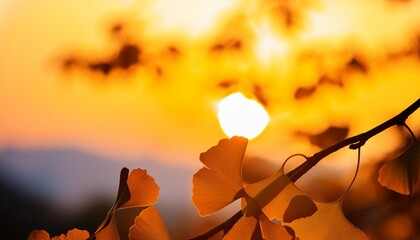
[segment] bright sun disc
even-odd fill
[[[264,107],[255,100],[247,99],[243,94],[238,92],[230,95],[221,100],[219,104],[218,116],[220,125],[225,134],[230,137],[235,136],[243,136],[249,139],[255,138],[257,136],[264,130],[269,121],[269,116]]]

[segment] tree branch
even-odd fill
[[[399,114],[385,122],[366,132],[346,139],[316,153],[295,169],[288,173],[289,178],[294,182],[297,180],[318,163],[322,159],[336,151],[340,149],[349,145],[350,149],[356,149],[363,146],[370,138],[393,126],[398,125],[404,125],[407,118],[420,107],[420,98],[412,104],[407,108]]]
[[[205,233],[196,237],[195,237],[190,240],[204,240],[208,239],[214,235],[221,231],[225,231],[226,232],[231,229],[236,222],[243,216],[242,211],[240,210],[226,221]]]
[[[322,150],[316,153],[310,157],[303,163],[287,174],[291,181],[295,182],[296,181],[313,167],[321,160],[327,156],[347,146],[351,149],[357,149],[361,147],[371,138],[376,135],[393,126],[398,125],[404,125],[407,118],[420,107],[420,98],[412,104],[407,108],[399,114],[372,129],[368,131],[352,137],[348,138]],[[192,240],[197,240],[208,239],[217,233],[223,230],[224,231],[229,230],[242,216],[242,211],[239,211],[234,215],[226,221],[205,233],[201,235],[191,239]]]

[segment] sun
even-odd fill
[[[238,92],[230,95],[221,100],[218,106],[218,117],[220,125],[225,134],[230,137],[235,136],[242,136],[251,139],[256,137],[264,130],[270,119],[270,118],[267,112],[261,104],[254,100],[246,98],[242,93]]]

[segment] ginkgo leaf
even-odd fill
[[[350,223],[345,217],[341,209],[342,198],[341,200],[330,203],[315,202],[317,206],[318,210],[312,215],[310,217],[297,219],[288,225],[295,231],[297,237],[302,240],[309,239],[330,239],[351,240],[368,239],[365,233]]]
[[[50,238],[49,233],[44,230],[33,230],[28,237],[27,240],[50,240]]]
[[[115,223],[117,229],[118,235],[119,235],[121,239],[127,239],[129,235],[129,231],[130,227],[134,224],[136,217],[138,217],[141,212],[149,207],[150,206],[140,206],[136,207],[120,208],[114,211]]]
[[[284,173],[283,167],[278,172],[271,177],[265,180],[245,186],[245,192],[258,203],[258,206],[268,218],[271,221],[275,219],[283,221],[291,222],[296,219],[311,216],[317,209],[313,200],[309,197],[292,182],[290,180]],[[252,212],[256,207],[249,204],[247,211]]]
[[[408,147],[409,148],[396,158],[384,164],[380,170],[378,180],[381,185],[401,194],[408,195],[412,195],[413,193],[414,187],[417,182],[420,169],[420,142],[414,140],[412,144]]]
[[[158,211],[154,207],[150,207],[139,213],[141,214],[135,218],[135,223],[129,230],[129,240],[139,240],[143,239],[148,240],[169,240],[170,236],[160,215]]]
[[[120,238],[118,233],[117,224],[113,212],[104,227],[98,231],[93,235],[95,240],[119,240]]]
[[[59,236],[54,237],[50,240],[85,240],[89,238],[89,234],[86,230],[72,229],[73,230],[69,230],[66,235],[62,234]]]
[[[158,199],[159,191],[160,189],[155,182],[154,178],[148,175],[146,170],[138,169],[134,169],[130,174],[127,180],[127,184],[130,194],[130,199],[120,207],[145,206],[149,206],[157,203]]]
[[[283,166],[275,175],[265,180],[246,186],[245,190],[248,195],[255,200],[268,219],[272,221],[276,219],[288,224],[293,230],[299,239],[367,239],[366,235],[347,220],[344,215],[341,208],[341,203],[345,195],[344,193],[338,201],[331,203],[325,203],[317,201],[309,196],[301,190],[285,175]],[[247,207],[251,207],[248,200]]]
[[[258,221],[259,220],[252,216],[250,217],[242,217],[232,228],[223,238],[223,240],[228,240],[249,239],[254,239],[256,238],[252,236],[256,233],[254,232],[259,230]],[[256,235],[258,234],[255,235],[260,236],[260,234]]]
[[[89,234],[90,233],[85,230],[81,230],[74,228],[76,229],[69,230],[66,234],[62,234],[58,236],[56,236],[50,239],[49,233],[44,230],[36,230],[32,231],[27,240],[86,240],[89,238]]]
[[[283,217],[283,222],[285,223],[289,223],[295,220],[296,219],[303,218],[309,216],[310,216],[317,211],[317,207],[314,201],[309,197],[305,195],[298,195],[294,197],[293,197],[285,211]]]
[[[201,216],[206,216],[212,214],[221,209],[240,197],[238,194],[243,188],[242,181],[242,168],[244,156],[247,144],[247,139],[242,137],[233,137],[230,139],[223,139],[215,146],[200,155],[201,162],[206,166],[199,170],[193,177],[193,194],[192,199],[195,206]]]
[[[260,222],[261,234],[264,240],[290,240],[293,238],[292,237],[284,226],[280,223],[276,223],[269,220],[265,215],[261,215],[260,218]]]
[[[267,240],[271,239],[276,240],[291,240],[293,235],[289,233],[287,227],[283,225],[280,221],[270,221],[265,214],[262,213],[258,205],[255,200],[249,197],[245,197],[241,199],[241,207],[245,213],[245,217],[254,217],[255,219],[259,219],[260,233],[260,237]],[[253,214],[248,214],[245,212],[249,211],[249,206],[253,206],[250,208],[256,208],[253,210]],[[256,237],[258,236],[253,236]]]
[[[135,218],[139,215],[141,211],[157,202],[159,192],[159,188],[152,177],[148,175],[146,170],[139,169],[135,169],[129,174],[128,168],[122,168],[120,176],[120,182],[116,201],[108,213],[106,217],[93,236],[94,237],[99,240],[108,240],[128,239],[129,229],[134,223]]]

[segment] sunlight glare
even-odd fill
[[[235,136],[243,136],[249,139],[255,138],[257,136],[264,130],[270,119],[268,114],[262,105],[257,102],[257,101],[246,98],[242,93],[237,92],[230,95],[226,97],[220,101],[219,106],[218,116],[220,125],[225,134],[230,137]]]
[[[279,56],[283,56],[286,52],[286,47],[283,41],[276,36],[270,25],[269,21],[262,21],[258,26],[254,26],[254,30],[258,37],[258,41],[255,47],[256,55],[260,61],[265,64],[269,63],[272,57],[276,55]]]

